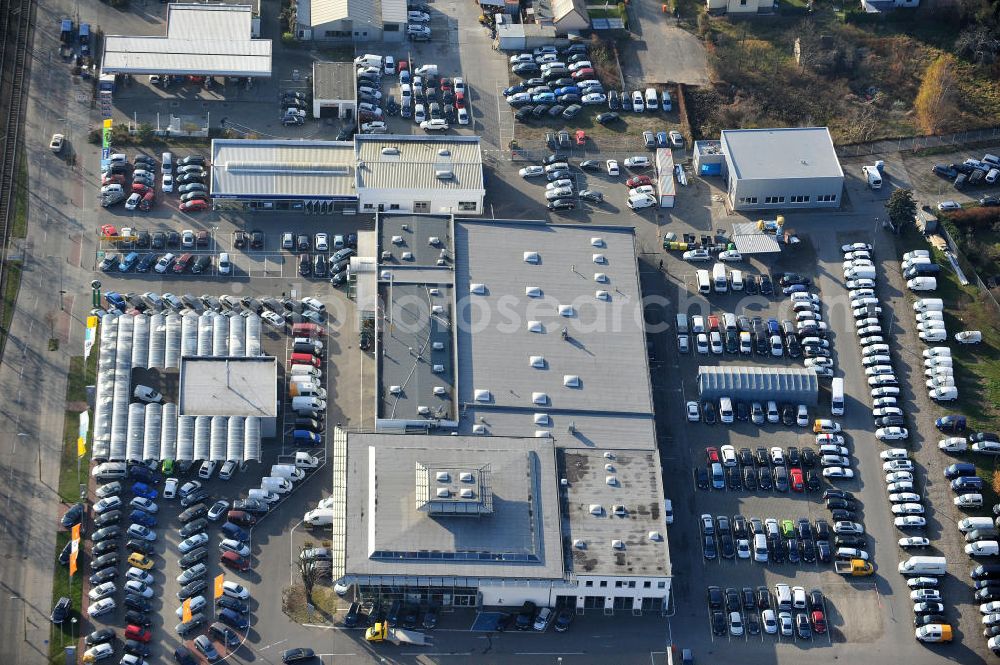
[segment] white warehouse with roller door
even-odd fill
[[[246,462],[261,460],[261,437],[275,436],[278,403],[276,358],[262,354],[260,317],[188,312],[130,316],[107,315],[101,320],[93,438],[93,460],[138,462],[172,460],[183,465],[204,460]],[[134,396],[137,386],[151,387],[161,397],[148,403]]]

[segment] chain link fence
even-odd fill
[[[842,158],[867,155],[909,151],[914,152],[934,148],[950,148],[972,143],[986,142],[1000,140],[1000,127],[995,127],[943,135],[907,137],[902,137],[869,142],[836,146],[837,155]]]

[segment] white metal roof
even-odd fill
[[[360,135],[355,136],[358,164],[358,188],[405,189],[465,189],[484,192],[482,157],[478,136]]]
[[[105,37],[102,73],[200,75],[269,77],[271,73],[272,40],[251,38],[252,8],[247,5],[168,4],[166,36],[121,36],[109,35]]]
[[[316,199],[355,197],[354,145],[350,142],[321,141],[264,140],[218,139],[212,141],[211,192],[214,198],[263,198]]]

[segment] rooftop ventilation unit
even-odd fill
[[[436,364],[432,366],[432,371],[435,373],[442,373],[446,370],[445,369],[444,365],[440,364]]]
[[[474,294],[481,295],[485,294],[486,290],[485,284],[479,283],[472,283],[470,286],[470,293]]]
[[[439,296],[440,294],[440,289],[436,288],[432,288],[428,290],[429,295],[434,296]]]
[[[445,307],[441,305],[433,305],[432,308],[432,313],[434,314],[441,315],[445,314]]]
[[[536,320],[528,321],[528,331],[538,333],[544,333],[544,327],[541,322]]]
[[[389,392],[394,395],[398,395],[402,393],[402,387],[398,385],[391,385],[389,388]]]
[[[450,474],[446,471],[440,471],[435,474],[436,481],[446,483],[450,482]]]
[[[441,258],[436,261],[436,265],[439,267],[444,267],[447,265],[447,261],[445,259]]]
[[[623,517],[627,516],[627,511],[625,506],[620,504],[613,505],[613,511],[614,515],[619,517]]]
[[[469,472],[462,472],[460,475],[460,481],[468,483],[474,482],[474,475]]]
[[[428,240],[429,245],[433,246],[437,246],[441,244],[440,238],[435,236],[431,236]]]
[[[447,393],[447,389],[441,386],[438,386],[433,389],[433,394],[437,396],[445,396]]]
[[[404,231],[409,231],[409,225],[405,223],[403,224],[401,224],[401,229]]]
[[[612,541],[612,545],[613,549],[619,550],[623,550],[625,549],[625,545],[623,541],[621,540],[616,539]]]
[[[542,426],[548,426],[550,423],[550,418],[548,414],[542,413],[535,413],[534,416],[534,424]]]
[[[404,242],[403,236],[399,235],[396,235],[392,237],[392,243],[396,245],[402,245]]]
[[[414,257],[412,252],[407,251],[407,252],[402,253],[401,257],[403,261],[404,260],[411,261],[415,258]]]
[[[599,300],[606,301],[610,301],[611,297],[609,292],[605,290],[597,290],[595,293],[595,297]]]
[[[591,504],[589,507],[589,512],[595,516],[599,516],[603,515],[604,511],[602,505],[598,504]]]
[[[429,415],[431,411],[430,407],[426,406],[418,406],[417,409],[417,413],[420,415]]]
[[[447,258],[447,250],[443,248],[442,248],[439,253],[439,257],[443,259]]]
[[[607,260],[604,254],[598,253],[593,254],[593,262],[596,264],[607,264]]]
[[[594,280],[599,283],[607,283],[609,280],[606,274],[598,272],[594,274]]]
[[[445,346],[446,345],[442,342],[433,342],[432,345],[432,349],[437,351],[444,350]]]
[[[474,434],[483,435],[487,433],[486,426],[479,424],[477,424],[472,427],[472,431]]]
[[[607,475],[606,478],[606,484],[613,487],[618,485],[618,478],[614,475]]]
[[[435,178],[442,180],[449,180],[454,179],[454,173],[450,170],[443,169],[435,170]]]
[[[615,459],[615,455],[612,451],[608,451],[603,454],[603,458],[611,460]]]
[[[449,149],[445,148],[440,148],[442,149],[439,149],[437,154],[440,156],[449,156],[451,155],[451,151]]]
[[[392,274],[390,270],[385,270],[380,273],[380,275],[381,279],[386,280],[391,280],[392,276]]]
[[[586,549],[586,543],[584,540],[580,539],[575,539],[573,542],[573,546],[578,549]]]
[[[601,237],[592,237],[590,241],[593,247],[605,247],[606,245],[604,239]]]
[[[438,488],[436,492],[437,498],[450,498],[451,494],[450,490],[447,488]]]
[[[575,315],[575,311],[572,305],[559,305],[559,314],[564,317],[572,317]]]
[[[579,376],[575,375],[564,375],[563,380],[563,384],[565,387],[578,388],[581,386],[581,382]]]
[[[544,405],[548,403],[548,397],[546,393],[542,392],[532,392],[532,403],[540,405]]]
[[[530,356],[529,359],[530,365],[535,368],[545,368],[546,364],[545,358],[542,356]]]
[[[524,262],[532,264],[536,264],[540,263],[540,255],[536,252],[523,252],[523,258]]]
[[[475,401],[480,402],[489,402],[492,398],[491,394],[489,390],[482,389],[478,389],[474,391],[474,397]]]
[[[657,531],[651,531],[647,533],[650,541],[659,542],[663,540],[662,535]]]
[[[392,147],[388,146],[381,149],[381,155],[399,155],[400,153],[398,147]]]
[[[614,473],[615,469],[613,465],[611,464],[605,464],[604,468],[606,472],[610,473]]]
[[[551,438],[551,433],[546,430],[536,430],[534,433],[535,438]]]
[[[460,490],[460,497],[464,499],[470,499],[474,498],[474,491],[469,488],[465,488]]]
[[[542,296],[542,291],[539,287],[531,286],[527,286],[525,289],[525,293],[527,297],[537,298]]]
[[[382,261],[388,261],[392,259],[392,252],[387,250],[382,252],[381,257]]]

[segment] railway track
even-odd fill
[[[0,0],[0,89],[0,110],[4,132],[0,139],[0,224],[0,301],[0,321],[4,319],[6,306],[2,298],[8,280],[7,255],[14,218],[17,197],[16,186],[18,165],[17,161],[22,140],[22,129],[26,90],[27,67],[32,38],[34,9],[33,0]],[[6,337],[6,333],[0,339],[0,344],[5,345]],[[0,345],[0,356],[4,351]]]

